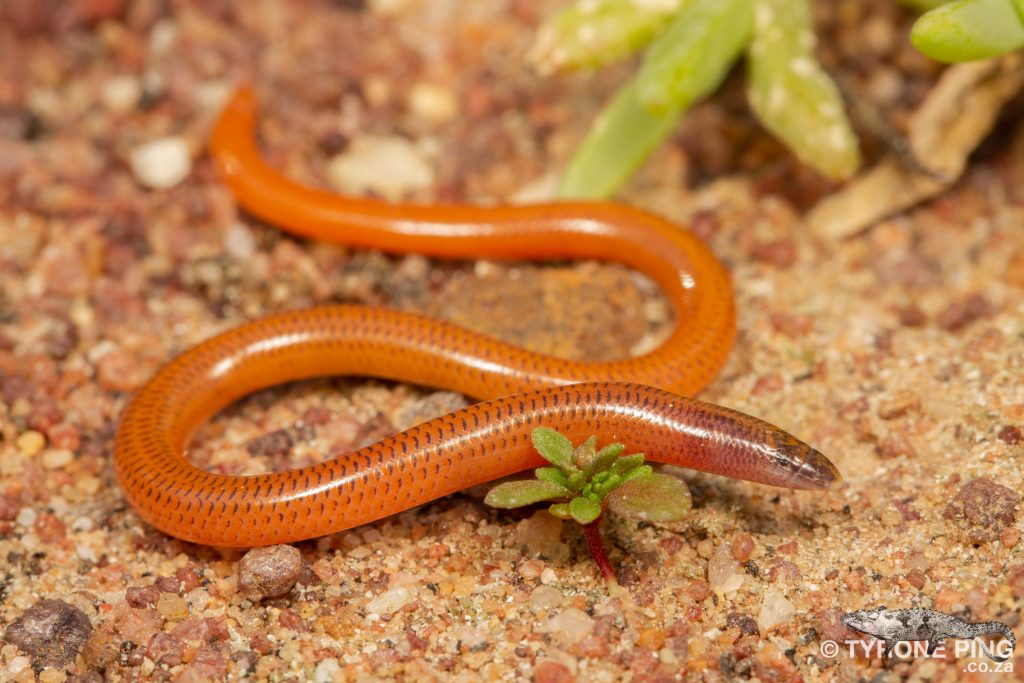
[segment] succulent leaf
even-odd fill
[[[635,78],[621,87],[595,120],[587,135],[574,154],[565,172],[558,191],[562,199],[599,199],[608,197],[618,190],[677,126],[686,109],[679,109],[660,115],[651,114],[637,99]]]
[[[499,508],[515,508],[546,500],[568,497],[572,495],[571,491],[562,486],[548,481],[527,480],[502,483],[496,486],[489,491],[485,499],[485,504]]]
[[[572,519],[569,503],[557,503],[551,505],[549,508],[549,512],[554,516],[564,520]]]
[[[915,47],[924,54],[938,61],[947,62],[961,62],[989,58],[1024,48],[1024,8],[1019,0],[954,0],[922,15],[911,29],[911,39]]]
[[[830,179],[845,179],[856,171],[860,163],[857,138],[844,112],[843,101],[838,89],[817,60],[814,51],[815,42],[809,0],[755,0],[756,7],[753,37],[748,53],[748,98],[754,111],[764,126],[776,137],[785,143],[796,156]]]
[[[622,484],[626,483],[642,477],[650,476],[653,472],[653,468],[648,465],[640,465],[630,470],[622,475]]]
[[[690,493],[685,483],[678,479],[664,474],[650,474],[623,484],[609,493],[605,499],[608,509],[621,516],[631,519],[658,522],[679,521],[689,512],[691,505]]]
[[[685,0],[650,2],[638,2],[634,0],[581,0],[543,23],[528,56],[542,74],[582,67],[599,67],[623,58],[645,45]]]
[[[538,427],[532,431],[532,440],[536,449],[540,455],[567,474],[579,472],[573,461],[574,449],[569,439],[555,430],[544,427]]]
[[[652,42],[645,54],[644,61],[636,78],[638,96],[641,104],[655,115],[663,115],[686,109],[718,87],[749,40],[753,16],[753,0],[689,0],[665,28]]]
[[[572,499],[569,504],[569,510],[573,518],[580,524],[589,524],[598,518],[601,513],[601,505],[587,497],[583,496],[579,496]]]
[[[569,488],[574,492],[577,493],[581,492],[588,482],[587,483],[587,478],[583,472],[576,471],[568,477]]]
[[[614,474],[622,475],[643,464],[644,458],[642,453],[634,454],[620,457],[612,466],[608,471]]]
[[[619,443],[613,443],[603,448],[597,453],[590,472],[591,476],[607,471],[621,455],[625,448],[623,444]]]
[[[539,480],[549,482],[566,488],[570,488],[567,476],[558,467],[542,467],[535,470],[535,477]]]
[[[574,461],[577,467],[584,471],[589,477],[589,469],[596,457],[596,447],[597,437],[593,434],[583,443],[576,448],[574,454]]]

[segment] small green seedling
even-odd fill
[[[532,439],[538,453],[553,466],[535,469],[536,479],[502,483],[491,489],[484,502],[498,508],[516,508],[544,501],[554,501],[548,510],[555,516],[567,520],[571,519],[582,525],[589,550],[610,588],[617,587],[616,576],[603,548],[599,527],[605,509],[630,519],[660,522],[676,521],[683,518],[691,507],[690,493],[683,482],[671,476],[654,473],[651,466],[644,464],[644,454],[623,455],[625,447],[615,442],[597,451],[597,437],[593,436],[575,448],[567,437],[552,429],[540,427],[533,430]]]

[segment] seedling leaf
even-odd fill
[[[636,479],[649,476],[653,473],[652,467],[648,465],[641,465],[625,473],[622,477],[622,482],[623,484]]]
[[[571,488],[567,477],[562,471],[556,467],[543,467],[535,469],[535,477],[539,480],[549,482],[563,487],[568,489]]]
[[[642,453],[639,453],[621,457],[613,463],[610,472],[621,475],[626,473],[635,468],[643,463],[644,457]]]
[[[552,515],[561,519],[567,520],[572,518],[569,503],[557,503],[550,506],[549,511]]]
[[[588,473],[591,475],[599,474],[609,469],[621,455],[625,448],[623,444],[617,443],[613,443],[601,449],[597,454],[593,463],[592,470]]]
[[[691,506],[690,492],[683,481],[667,475],[654,473],[631,480],[612,491],[605,497],[605,503],[612,512],[630,519],[657,522],[679,521],[687,514]]]
[[[499,508],[515,508],[546,500],[568,497],[572,495],[571,491],[564,487],[548,481],[527,480],[502,483],[491,489],[485,499],[485,504]]]
[[[574,473],[578,470],[573,461],[574,447],[568,438],[553,429],[542,427],[533,429],[532,438],[535,447],[540,455],[567,474]]]
[[[575,449],[574,456],[574,461],[577,466],[589,474],[589,469],[596,457],[596,447],[597,437],[593,434],[583,443]]]
[[[592,522],[600,516],[601,512],[601,505],[582,495],[571,500],[569,504],[569,509],[572,516],[577,522],[584,525]]]

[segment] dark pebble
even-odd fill
[[[728,614],[726,618],[726,623],[727,627],[737,627],[745,635],[755,635],[759,634],[759,628],[755,619],[748,615],[734,612]]]
[[[0,138],[11,140],[31,140],[37,138],[42,130],[42,121],[36,114],[27,108],[5,105],[0,105]]]
[[[797,256],[796,244],[790,239],[781,239],[775,241],[759,243],[752,248],[751,255],[755,261],[783,269],[791,267],[795,263]]]
[[[1015,523],[1021,497],[1013,490],[984,478],[975,478],[963,486],[945,509],[943,516],[954,523],[970,543],[978,544],[996,540],[1004,528]]]
[[[992,307],[981,294],[970,294],[948,305],[936,318],[937,325],[949,331],[957,331],[992,312]]]
[[[927,322],[927,318],[923,312],[915,306],[912,305],[898,309],[897,314],[901,325],[908,327],[918,327],[922,326]]]
[[[1015,445],[1021,442],[1022,438],[1022,433],[1021,429],[1015,426],[1004,426],[998,434],[998,438],[1005,443],[1011,445]]]
[[[200,586],[201,581],[201,576],[195,568],[191,567],[181,567],[175,571],[175,579],[179,582],[180,588],[182,593],[187,593]]]
[[[5,640],[32,656],[35,665],[46,667],[58,667],[70,663],[79,652],[92,632],[92,626],[87,616],[79,609],[61,600],[44,600],[31,607],[6,627]]]
[[[125,590],[125,599],[128,605],[135,608],[139,608],[155,606],[161,591],[155,586],[148,586],[144,587],[130,587]]]
[[[278,545],[262,548],[257,548],[250,551],[241,559],[238,566],[239,586],[244,593],[265,598],[280,597],[289,592],[300,577],[302,569],[302,560],[300,552],[295,547],[287,545]]]
[[[154,586],[159,592],[170,593],[174,593],[179,595],[182,593],[180,581],[173,577],[166,576],[162,576],[155,579]]]
[[[171,667],[176,666],[181,663],[184,652],[184,644],[177,638],[167,633],[159,632],[153,635],[147,647],[147,654],[154,662]]]
[[[247,446],[248,452],[254,456],[264,456],[279,457],[287,455],[291,450],[293,443],[291,436],[284,430],[278,430],[268,434],[258,437],[249,442]]]

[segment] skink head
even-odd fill
[[[825,489],[837,487],[842,481],[842,477],[835,465],[821,453],[807,444],[780,430],[776,434],[773,457],[786,473],[785,477],[790,481],[779,482],[785,486],[798,489]]]

